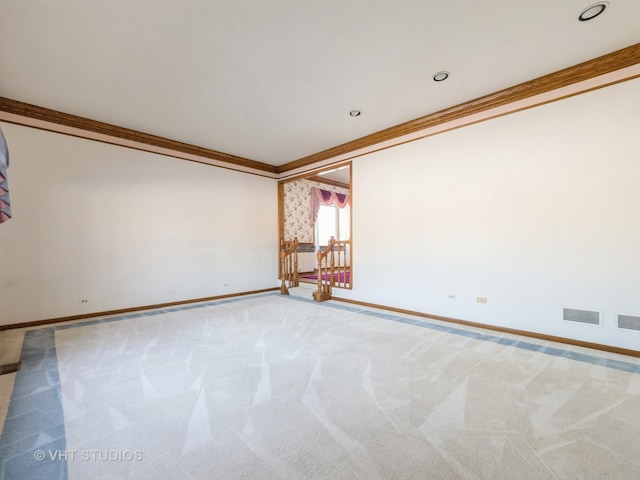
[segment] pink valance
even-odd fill
[[[312,187],[311,192],[311,214],[310,221],[311,225],[315,225],[319,209],[321,205],[334,205],[340,208],[344,208],[349,205],[350,202],[349,195],[334,192],[321,189],[316,187]]]

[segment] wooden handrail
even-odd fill
[[[280,271],[281,285],[280,292],[284,295],[289,295],[288,287],[289,288],[297,287],[299,285],[298,262],[298,257],[297,253],[298,247],[298,239],[296,236],[294,240],[288,241],[283,239],[280,243]]]
[[[319,302],[331,299],[332,291],[334,286],[349,288],[350,284],[350,259],[348,256],[350,253],[350,240],[337,241],[333,236],[329,239],[326,250],[317,252],[318,271],[317,290],[313,295],[314,299]]]

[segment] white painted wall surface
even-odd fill
[[[274,180],[157,155],[9,124],[1,123],[12,155],[9,177],[14,218],[0,227],[0,324],[6,324],[197,298],[272,287],[277,276],[277,186]]]
[[[640,332],[617,329],[617,314],[640,315],[640,80],[635,80],[358,158],[353,162],[353,194],[354,290],[340,291],[337,296],[485,323],[640,350]],[[602,328],[562,321],[562,307],[593,309],[605,314]],[[476,297],[487,297],[488,304],[476,303]]]

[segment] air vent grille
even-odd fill
[[[640,317],[636,316],[624,315],[618,315],[618,328],[622,328],[627,329],[636,330],[640,331]]]
[[[600,312],[575,309],[567,308],[563,308],[563,320],[569,321],[588,324],[593,325],[600,325]]]

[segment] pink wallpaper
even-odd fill
[[[285,239],[289,240],[297,236],[300,243],[313,243],[314,239],[313,232],[313,227],[309,224],[309,220],[311,207],[311,197],[310,192],[312,187],[317,187],[327,190],[343,194],[350,194],[349,189],[307,180],[296,180],[285,184],[284,189],[284,227]]]

